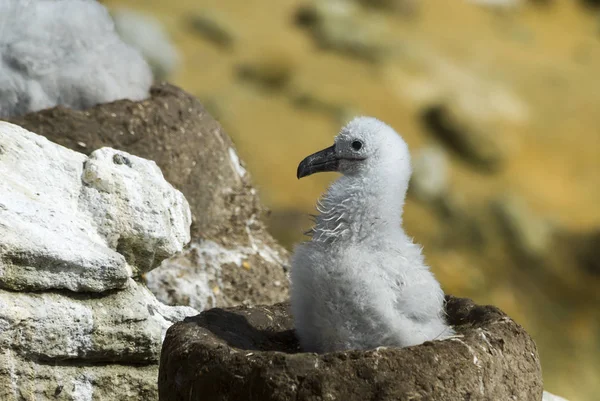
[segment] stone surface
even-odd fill
[[[495,8],[502,9],[510,9],[515,7],[520,6],[524,3],[522,0],[467,0],[470,2],[478,5]]]
[[[377,15],[371,14],[362,14],[355,3],[341,1],[334,1],[330,2],[314,2],[301,6],[298,10],[295,17],[296,24],[307,29],[314,41],[320,48],[333,51],[353,57],[373,62],[390,58],[394,52],[394,48],[389,41],[389,30],[386,24],[386,20]]]
[[[77,364],[69,365],[58,362],[46,364],[41,364],[24,360],[8,350],[1,350],[0,355],[0,399],[8,401],[35,400],[90,401],[111,401],[118,399],[149,401],[157,399],[156,382],[156,365],[140,366],[133,366],[115,364],[111,365],[99,365]]]
[[[358,2],[368,7],[371,7],[375,9],[379,9],[385,12],[392,11],[410,15],[417,12],[420,5],[418,0],[358,0]]]
[[[65,288],[74,291],[102,291],[123,287],[131,273],[124,257],[106,244],[106,240],[98,233],[85,204],[80,204],[80,196],[89,189],[82,183],[83,165],[87,158],[83,155],[63,148],[12,124],[0,123],[0,145],[2,149],[0,158],[0,286],[14,290],[27,289],[37,290]]]
[[[532,261],[541,259],[547,255],[553,239],[553,229],[555,229],[550,222],[536,215],[521,198],[512,194],[505,194],[493,202],[491,206],[495,213],[506,238],[510,245],[515,248],[516,253],[525,257]]]
[[[173,323],[195,313],[194,309],[187,307],[169,307],[159,302],[147,288],[130,279],[126,289],[97,296],[47,292],[37,293],[0,291],[0,349],[11,350],[13,355],[29,361],[40,361],[45,363],[69,361],[91,363],[105,363],[112,362],[128,364],[138,363],[147,364],[157,362],[163,336],[167,328]]]
[[[284,269],[288,256],[286,251],[268,234],[262,221],[264,210],[247,172],[237,155],[234,145],[219,125],[195,98],[174,86],[164,84],[153,87],[150,98],[141,102],[122,101],[97,106],[85,111],[70,110],[60,107],[27,115],[12,121],[67,147],[81,151],[86,151],[105,146],[122,149],[132,154],[156,161],[167,181],[183,192],[190,205],[193,218],[192,229],[192,247],[145,276],[148,284],[161,300],[170,304],[192,305],[200,309],[206,306],[226,306],[241,302],[256,304],[278,302],[286,300],[288,283]]]
[[[446,153],[441,148],[429,146],[419,150],[413,158],[413,172],[411,179],[409,190],[420,200],[427,202],[432,202],[438,200],[445,194],[448,189],[448,175],[449,165]]]
[[[156,294],[157,298],[168,304],[177,305],[188,305],[199,310],[203,310],[211,307],[244,304],[270,303],[281,302],[287,295],[288,280],[282,269],[272,271],[286,264],[286,254],[258,240],[248,246],[243,245],[226,247],[209,240],[201,240],[194,243],[182,254],[166,261],[159,267],[146,275],[148,287]]]
[[[271,91],[286,89],[293,77],[293,70],[294,66],[292,60],[284,54],[274,52],[262,54],[254,60],[249,60],[239,64],[236,68],[239,79],[255,85],[256,87]]]
[[[158,167],[152,162],[109,148],[99,149],[88,157],[57,145],[44,138],[12,124],[0,122],[0,216],[0,287],[16,290],[28,289],[33,290],[61,289],[98,292],[124,287],[132,271],[146,271],[155,266],[165,258],[181,250],[189,240],[190,213],[185,197],[165,181]]]
[[[513,399],[539,401],[542,396],[541,370],[535,344],[524,329],[495,307],[474,305],[470,300],[449,297],[446,308],[451,322],[462,336],[442,341],[427,342],[419,346],[404,348],[379,348],[374,350],[342,352],[319,355],[312,353],[301,353],[293,331],[287,304],[249,308],[213,309],[175,324],[169,329],[162,349],[159,379],[160,400],[310,400],[321,399],[360,400],[374,399],[381,400],[415,399],[432,400],[464,400]]]
[[[134,280],[134,272],[143,272],[182,249],[190,237],[191,214],[183,195],[167,183],[155,163],[114,149],[102,148],[87,156],[67,149],[13,124],[0,121],[0,400],[112,400],[120,398],[135,400],[151,400],[157,397],[156,377],[161,344],[167,328],[173,323],[198,312],[190,307],[164,305],[142,284]]]
[[[191,16],[189,19],[189,24],[194,33],[213,43],[218,46],[225,48],[229,48],[233,46],[236,40],[235,28],[221,15],[212,10],[206,10]]]
[[[451,102],[435,104],[425,109],[422,115],[422,119],[425,125],[440,141],[459,154],[467,161],[482,169],[490,171],[496,171],[501,168],[506,156],[504,148],[496,138],[497,132],[490,132],[491,125],[483,125],[472,117],[457,104]]]
[[[569,261],[575,260],[576,264],[581,270],[586,272],[595,277],[600,277],[600,228],[589,230],[582,232],[575,232],[565,231],[558,234],[553,246],[561,246],[565,249],[568,256],[561,262],[568,265]]]
[[[165,180],[160,170],[155,163],[111,148],[102,148],[93,152],[85,162],[82,177],[85,189],[80,197],[80,205],[84,204],[94,219],[98,232],[107,241],[109,246],[122,254],[137,271],[144,272],[151,270],[166,258],[182,250],[184,245],[190,241],[191,213],[187,202],[182,193],[176,190]]]

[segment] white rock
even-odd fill
[[[182,194],[167,183],[155,163],[107,148],[96,151],[89,158],[55,144],[16,125],[0,122],[0,286],[14,290],[30,289],[35,290],[60,289],[98,292],[124,287],[133,270],[143,272],[157,265],[163,259],[181,250],[184,244],[188,242],[191,217],[188,204]]]
[[[182,193],[174,189],[164,178],[159,168],[154,161],[150,161],[109,148],[103,148],[93,152],[85,163],[82,179],[84,184],[81,196],[81,201],[91,213],[98,231],[111,248],[124,255],[130,264],[143,272],[158,266],[162,260],[182,250],[184,245],[190,241],[191,214],[188,203]]]
[[[0,291],[0,320],[4,325],[0,331],[0,349],[12,349],[22,359],[51,361],[82,360],[97,362],[148,363],[158,361],[161,344],[167,329],[171,324],[184,318],[198,313],[195,309],[183,306],[171,307],[161,303],[143,286],[130,279],[125,290],[111,293],[101,297],[80,296],[75,297],[54,293],[32,293]]]
[[[156,399],[159,354],[166,331],[173,323],[198,312],[190,307],[173,307],[162,304],[146,287],[132,279],[133,271],[144,272],[181,249],[190,239],[191,214],[185,197],[165,181],[156,163],[108,148],[99,149],[88,157],[55,144],[16,125],[0,122],[0,288],[0,322],[0,400],[47,399],[75,400]],[[64,288],[72,291],[46,291]]]

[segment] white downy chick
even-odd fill
[[[13,117],[60,105],[75,109],[85,109],[101,103],[107,103],[121,99],[140,100],[147,98],[153,79],[151,70],[139,51],[124,43],[115,31],[114,24],[106,8],[96,1],[72,0],[0,0],[0,117]]]
[[[312,239],[297,246],[292,258],[291,281],[291,302],[297,336],[304,351],[320,353],[352,349],[371,349],[380,346],[404,347],[451,336],[455,333],[445,320],[444,294],[438,282],[425,263],[420,246],[413,243],[402,228],[402,211],[411,174],[410,154],[406,143],[391,127],[373,117],[358,117],[343,127],[332,146],[305,158],[298,167],[298,178],[325,171],[338,171],[344,175],[333,182],[318,204],[319,215],[315,217],[315,226],[311,231]]]

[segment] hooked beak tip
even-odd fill
[[[338,171],[338,161],[335,150],[335,145],[308,156],[299,163],[297,171],[297,179],[299,179],[319,172],[334,171]]]

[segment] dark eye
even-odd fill
[[[362,142],[361,142],[357,140],[353,141],[351,145],[354,150],[359,151],[362,147],[363,146]]]

